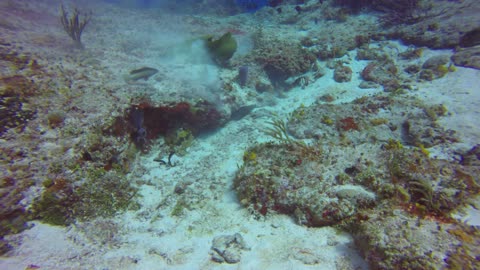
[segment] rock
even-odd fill
[[[12,250],[12,246],[5,240],[2,238],[0,238],[0,255],[3,255],[9,251]]]
[[[397,216],[389,215],[385,216],[379,215],[372,215],[370,219],[366,221],[352,225],[353,237],[357,248],[368,263],[372,269],[396,269],[400,261],[403,269],[442,269],[445,263],[443,255],[448,252],[454,250],[455,243],[459,241],[445,230],[445,225],[440,226],[434,221],[426,220],[422,220],[422,226],[416,226],[417,218],[403,213]],[[413,260],[406,258],[416,258]]]
[[[344,66],[338,66],[334,71],[334,80],[337,82],[347,82],[351,81],[352,77],[352,71],[350,67]]]
[[[444,76],[449,72],[449,68],[447,66],[450,62],[449,56],[447,55],[440,55],[436,56],[433,56],[426,60],[422,66],[422,70],[420,71],[419,78],[423,80],[432,81],[432,80],[440,78]]]
[[[477,46],[469,48],[465,49],[462,49],[458,51],[453,55],[452,60],[457,66],[468,67],[478,69],[480,69],[480,46]]]
[[[464,39],[465,33],[472,32],[479,27],[480,20],[478,14],[480,10],[480,5],[477,4],[478,0],[464,0],[462,1],[435,1],[431,9],[425,11],[425,13],[420,15],[417,21],[412,24],[400,24],[391,28],[387,34],[391,38],[396,38],[400,39],[407,44],[413,44],[417,46],[424,46],[435,49],[454,48],[461,44],[462,37]],[[472,41],[466,42],[463,43],[471,44]]]
[[[270,92],[274,90],[274,88],[271,83],[271,82],[263,78],[261,78],[255,83],[255,87],[256,91],[261,92]]]
[[[232,235],[225,235],[214,237],[211,249],[212,260],[219,263],[224,263],[224,262],[232,264],[239,262],[241,258],[241,254],[242,250],[249,250],[242,236],[238,233]]]
[[[470,150],[465,154],[463,155],[462,156],[461,164],[463,165],[474,166],[480,166],[480,145],[477,144]]]
[[[294,249],[293,252],[292,257],[306,265],[313,265],[321,263],[321,261],[320,257],[314,250],[308,249]]]
[[[404,71],[410,74],[414,74],[418,73],[421,69],[422,68],[418,65],[413,64],[415,65],[410,65],[405,68]]]
[[[429,81],[433,81],[435,78],[435,76],[432,70],[428,69],[424,70],[422,70],[419,75],[419,79]]]
[[[439,55],[437,56],[433,56],[426,60],[422,66],[423,69],[435,69],[442,65],[447,65],[449,62],[449,56],[447,55]]]
[[[375,201],[375,197],[376,197],[374,193],[366,190],[364,187],[356,185],[346,184],[348,185],[339,185],[334,187],[333,190],[336,194],[338,198],[343,199],[349,200],[351,202],[355,204],[364,203],[372,203]]]
[[[459,45],[462,47],[472,47],[478,45],[480,45],[480,27],[478,27],[473,30],[468,32],[463,35],[460,39]]]
[[[369,81],[363,81],[359,84],[359,88],[364,89],[371,89],[379,87],[379,85],[377,83]]]
[[[400,86],[398,79],[397,72],[398,70],[394,63],[390,59],[385,61],[375,61],[371,62],[362,70],[361,75],[362,79],[369,82],[374,82],[383,86],[385,92],[389,92],[397,90]]]

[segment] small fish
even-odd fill
[[[128,75],[125,76],[125,80],[128,81],[136,81],[141,79],[148,80],[150,77],[158,72],[158,70],[154,68],[147,67],[144,67],[130,71]]]

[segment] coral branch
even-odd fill
[[[91,18],[91,12],[84,15],[82,19],[80,19],[80,13],[78,9],[74,8],[72,15],[70,17],[66,10],[63,4],[61,4],[60,18],[64,29],[74,42],[76,47],[80,49],[85,48],[81,42],[81,36],[84,29],[87,24]]]

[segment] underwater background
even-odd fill
[[[480,269],[480,144],[480,2],[473,0],[288,0],[203,0],[163,1],[148,0],[4,1],[0,2],[0,269],[427,269]]]

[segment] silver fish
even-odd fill
[[[130,71],[125,77],[125,80],[128,81],[136,81],[142,79],[147,80],[152,76],[158,72],[158,70],[154,68],[147,67],[144,67]]]

